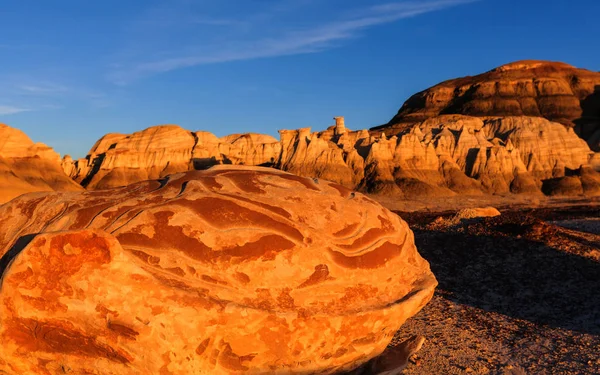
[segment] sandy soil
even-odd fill
[[[408,321],[394,340],[393,345],[412,335],[423,335],[428,339],[402,374],[496,374],[507,375],[536,374],[600,374],[600,232],[600,206],[592,202],[570,205],[560,202],[550,207],[503,210],[502,217],[467,220],[456,226],[448,226],[452,213],[413,212],[400,214],[412,226],[419,251],[429,262],[439,282],[439,287],[433,299],[419,314]]]

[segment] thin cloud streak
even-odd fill
[[[68,89],[63,86],[51,84],[52,85],[32,85],[24,84],[17,87],[21,91],[28,93],[38,95],[42,95],[62,93],[66,92]]]
[[[407,12],[418,11],[422,13],[430,12],[446,8],[481,1],[479,0],[434,0],[430,1],[414,1],[396,2],[378,5],[372,7],[372,10],[379,12]]]
[[[13,109],[6,108],[7,112],[15,113],[27,111],[30,112],[34,111],[55,110],[63,109],[76,103],[85,105],[91,108],[104,108],[112,106],[112,102],[109,98],[107,93],[91,88],[70,83],[64,83],[41,79],[40,77],[18,77],[18,79],[12,79],[17,82],[7,84],[9,94],[0,97],[0,103],[3,103],[5,97],[20,97],[20,104],[26,106],[5,106]],[[15,103],[10,101],[5,101],[5,103]]]
[[[117,85],[125,85],[141,77],[194,66],[263,58],[267,58],[320,52],[338,46],[344,41],[358,37],[360,32],[373,27],[460,5],[476,2],[480,0],[436,0],[432,1],[410,1],[381,4],[361,11],[361,16],[347,19],[308,29],[291,32],[284,32],[279,38],[265,38],[239,44],[224,50],[193,54],[181,57],[176,57],[155,61],[139,63],[124,67],[109,74],[108,79]]]
[[[29,109],[17,107],[5,105],[0,105],[0,115],[8,115],[17,114],[19,113],[31,111],[31,109]]]

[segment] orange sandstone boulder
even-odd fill
[[[176,174],[157,181],[142,182],[122,188],[101,191],[28,194],[0,207],[0,372],[10,374],[53,374],[62,372],[116,374],[332,373],[354,369],[382,352],[398,328],[429,301],[437,283],[426,261],[418,255],[410,229],[400,218],[367,197],[327,181],[308,179],[264,167],[222,167]]]

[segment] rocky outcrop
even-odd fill
[[[448,80],[414,95],[406,101],[397,114],[388,124],[377,128],[389,132],[403,131],[415,124],[430,118],[445,114],[458,114],[481,117],[496,116],[524,116],[541,117],[575,128],[576,132],[596,151],[600,151],[600,73],[578,68],[562,63],[530,60],[511,63],[479,75]]]
[[[88,188],[110,188],[152,178],[160,178],[173,173],[195,169],[203,169],[215,164],[256,165],[270,166],[302,176],[330,180],[347,187],[371,193],[404,197],[496,194],[517,193],[540,194],[554,189],[542,189],[544,181],[572,175],[579,176],[580,167],[594,169],[597,157],[572,129],[539,117],[475,117],[456,115],[436,116],[414,125],[407,131],[388,137],[384,133],[372,134],[365,130],[353,131],[346,128],[343,120],[321,132],[312,132],[310,128],[280,131],[280,142],[267,135],[249,134],[235,135],[219,138],[207,132],[191,132],[175,126],[158,126],[130,135],[109,135],[102,138],[92,149],[87,157],[70,165],[63,160],[65,171]],[[595,187],[581,190],[582,194],[597,194]]]
[[[384,132],[376,136],[363,131],[357,132],[348,131],[341,137],[331,136],[330,132],[312,133],[307,129],[296,132],[282,132],[282,145],[294,151],[284,151],[280,168],[307,176],[322,176],[350,187],[373,193],[409,197],[471,194],[540,193],[543,181],[572,174],[579,175],[580,167],[590,167],[594,154],[586,143],[571,129],[539,117],[494,117],[482,118],[453,115],[436,117],[414,125],[410,130],[387,138]],[[316,166],[314,162],[322,159],[328,161]]]
[[[60,156],[49,147],[41,143],[35,143],[21,131],[0,123],[0,204],[8,201],[15,197],[25,193],[40,191],[65,190],[69,191],[82,190],[82,188],[62,172]]]
[[[286,171],[303,176],[321,178],[337,182],[350,187],[355,186],[361,179],[360,174],[364,167],[362,159],[356,155],[349,155],[350,151],[346,151],[335,143],[329,131],[321,133],[311,133],[310,128],[296,130],[280,130],[282,153],[276,166]],[[346,159],[350,159],[350,163],[346,164]]]
[[[75,173],[72,177],[86,187],[91,188],[109,188],[115,186],[125,186],[134,182],[158,178],[168,174],[188,170],[188,166],[192,158],[192,150],[195,143],[195,139],[192,133],[174,125],[167,125],[150,128],[130,135],[116,134],[108,134],[97,141],[90,151],[86,159],[77,161]]]
[[[222,164],[262,165],[272,163],[279,154],[280,145],[274,138],[266,135],[253,134],[231,135],[220,139],[208,132],[192,132],[175,125],[163,125],[149,128],[129,135],[117,134],[108,134],[101,138],[92,148],[86,158],[75,161],[72,165],[64,163],[63,167],[66,173],[85,187],[99,189],[123,186],[140,181],[160,178],[170,174]]]
[[[278,373],[329,373],[356,368],[384,350],[399,327],[427,303],[437,285],[427,262],[418,255],[410,229],[404,221],[367,197],[328,181],[308,179],[268,168],[220,166],[207,170],[175,174],[157,181],[147,181],[117,189],[71,193],[38,193],[20,197],[0,207],[0,370],[9,375],[41,373],[171,374]],[[410,341],[401,360],[402,366],[423,341]]]

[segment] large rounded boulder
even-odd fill
[[[35,193],[22,196],[0,207],[0,372],[12,374],[102,373],[111,374],[333,373],[354,369],[382,352],[401,325],[429,301],[437,283],[426,261],[417,254],[412,233],[404,221],[369,198],[327,181],[309,179],[270,169],[254,167],[217,167],[204,171],[187,172],[111,190],[56,193]]]

